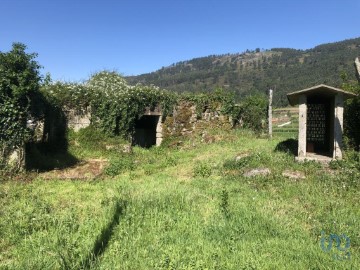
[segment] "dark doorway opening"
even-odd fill
[[[145,115],[135,122],[135,133],[133,139],[133,145],[137,145],[141,147],[148,148],[152,146],[156,145],[156,130],[157,126],[160,116],[150,115]]]
[[[307,124],[306,128],[307,146],[307,152],[314,153],[326,156],[330,156],[333,150],[333,146],[331,142],[333,141],[333,134],[332,134],[334,118],[332,111],[334,101],[333,98],[321,96],[309,96],[307,104]]]

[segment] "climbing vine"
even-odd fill
[[[154,86],[148,86],[140,85],[132,86],[128,85],[124,78],[116,72],[108,71],[101,71],[91,76],[89,80],[83,83],[51,82],[43,86],[42,90],[54,103],[63,108],[72,109],[78,111],[82,111],[89,107],[91,108],[91,119],[93,126],[98,128],[108,135],[115,136],[119,135],[127,138],[133,131],[135,121],[142,116],[146,108],[152,110],[156,107],[160,107],[164,117],[171,112],[173,107],[176,102],[176,95],[172,93],[158,88]]]
[[[35,53],[29,54],[25,52],[26,46],[20,43],[14,43],[10,52],[0,52],[0,142],[1,153],[0,160],[4,161],[4,158],[15,149],[24,144],[30,137],[30,131],[27,127],[26,124],[29,119],[39,117],[42,112],[41,99],[39,96],[39,87],[41,79],[39,73],[40,65],[34,60],[37,56]]]
[[[346,100],[345,104],[344,115],[344,138],[346,147],[354,149],[358,151],[360,150],[360,82],[350,81],[345,73],[341,74],[343,82],[342,89],[357,94],[357,97],[350,99]]]
[[[211,111],[220,110],[221,113],[229,115],[232,115],[235,107],[235,102],[234,93],[230,91],[227,91],[221,88],[219,88],[214,91],[207,93],[198,93],[200,94],[187,93],[180,96],[180,99],[192,102],[196,107],[196,112],[199,117],[207,108]]]
[[[41,88],[42,93],[47,96],[49,101],[55,105],[59,106],[65,109],[73,109],[79,111],[83,110],[85,108],[90,105],[91,99],[91,94],[85,84],[80,83],[62,82],[57,82],[53,83],[49,82],[49,83],[44,84]]]
[[[20,146],[30,137],[30,130],[26,128],[26,121],[27,113],[19,104],[15,102],[11,99],[1,94],[0,99],[1,99],[0,106],[0,127],[1,125],[0,134],[0,145],[4,154],[8,150],[10,150]]]
[[[125,80],[116,72],[103,71],[93,75],[86,84],[92,94],[91,106],[92,112],[92,122],[97,126],[110,135],[121,135],[125,137],[129,135],[133,132],[135,121],[142,116],[147,107],[152,110],[156,107],[160,107],[164,116],[171,112],[173,106],[176,102],[175,95],[167,91],[158,88],[154,86],[145,86],[141,85],[131,86],[127,84]]]

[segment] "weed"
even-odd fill
[[[123,156],[110,160],[109,164],[105,169],[105,174],[111,176],[115,176],[127,171],[131,171],[135,169],[135,164],[132,156],[130,155],[123,155]]]
[[[153,167],[149,166],[145,166],[147,167],[144,167],[144,174],[148,176],[152,175],[155,171]]]
[[[224,188],[221,192],[220,197],[221,198],[220,205],[221,212],[223,213],[226,218],[229,218],[230,213],[229,210],[229,195],[228,191]]]
[[[174,157],[170,156],[167,156],[165,159],[165,165],[168,166],[175,166],[177,165],[177,161]]]
[[[206,177],[210,177],[212,173],[212,167],[208,164],[204,162],[199,162],[194,166],[193,173],[194,177],[198,177],[199,176],[204,178]]]

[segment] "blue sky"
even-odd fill
[[[50,72],[54,80],[80,81],[87,79],[92,73],[105,69],[115,70],[125,75],[135,75],[153,71],[176,62],[213,54],[235,53],[257,48],[289,47],[299,49],[308,49],[320,44],[352,38],[360,37],[360,0],[220,0],[63,0],[0,0],[0,51],[9,51],[13,42],[22,42],[28,46],[28,52],[35,52],[39,54],[37,59],[43,67],[42,73]]]

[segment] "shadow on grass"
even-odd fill
[[[286,140],[285,140],[277,144],[276,148],[275,146],[275,151],[288,153],[294,156],[298,155],[297,154],[298,148],[298,140],[296,140],[291,138]]]
[[[36,133],[37,140],[26,144],[25,157],[25,164],[26,170],[43,172],[55,169],[64,169],[75,165],[78,161],[75,157],[68,152],[67,123],[67,118],[65,113],[62,108],[49,101],[49,99],[45,96],[39,97],[43,106],[43,111],[38,115],[42,115],[43,119],[42,120],[43,124],[39,123],[38,129],[35,127],[34,136]]]
[[[56,149],[51,148],[48,144],[39,142],[40,143],[33,143],[26,145],[26,155],[25,160],[26,166],[26,170],[33,171],[44,172],[56,169],[64,169],[75,165],[80,161],[72,155],[66,151],[67,147]]]
[[[108,224],[104,227],[94,243],[93,247],[91,251],[87,257],[81,262],[82,269],[91,269],[93,265],[104,252],[108,246],[109,243],[114,232],[114,228],[118,225],[120,221],[120,217],[123,215],[127,205],[126,201],[121,200],[116,202],[112,219],[110,220]]]

